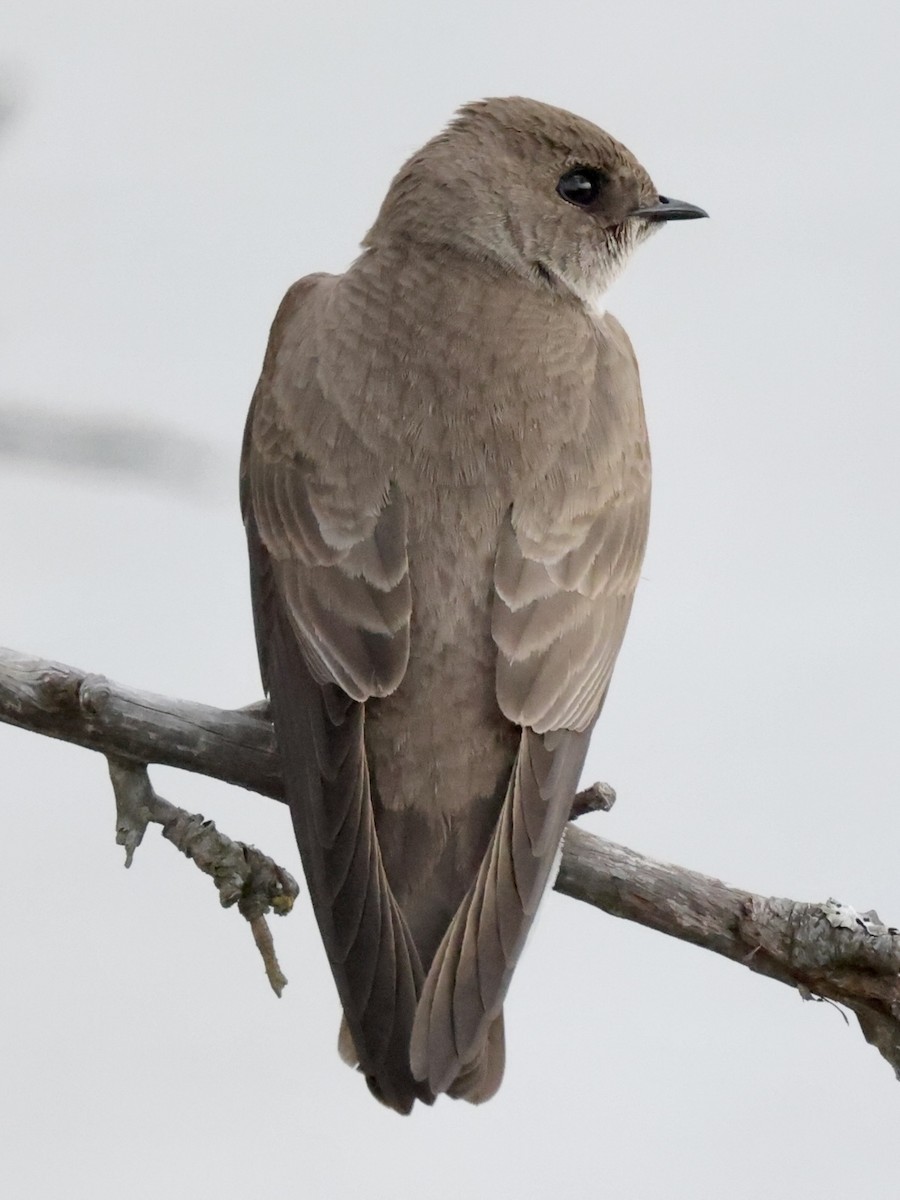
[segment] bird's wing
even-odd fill
[[[261,377],[247,421],[241,469],[242,510],[248,538],[254,618],[263,682],[269,694],[287,796],[314,908],[360,1065],[375,1092],[388,1104],[407,1112],[415,1098],[430,1099],[426,1089],[414,1082],[409,1072],[408,1039],[422,973],[414,945],[386,880],[375,831],[363,734],[363,701],[395,690],[405,671],[409,648],[410,588],[407,566],[405,505],[370,454],[361,446],[321,384],[316,332],[328,305],[331,278],[313,276],[293,286],[275,317]]]
[[[636,362],[624,331],[608,316],[600,327],[598,360],[586,430],[564,450],[551,472],[515,501],[502,533],[495,564],[493,630],[497,651],[497,698],[506,717],[523,728],[520,747],[498,824],[477,878],[451,924],[426,978],[413,1032],[413,1069],[435,1092],[445,1090],[480,1053],[492,1021],[498,1016],[519,953],[554,865],[594,723],[602,705],[625,630],[644,552],[649,514],[650,467]]]

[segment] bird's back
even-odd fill
[[[379,839],[387,876],[413,935],[426,974],[453,917],[476,878],[498,822],[520,748],[521,726],[504,715],[497,698],[497,648],[493,631],[496,557],[505,525],[516,501],[528,502],[550,477],[561,474],[567,451],[601,419],[612,442],[641,445],[644,431],[633,363],[617,344],[612,357],[628,362],[619,412],[597,381],[618,332],[612,322],[605,331],[573,299],[528,291],[504,271],[448,253],[432,259],[401,246],[368,252],[335,287],[329,324],[368,350],[351,385],[341,357],[324,355],[323,389],[328,393],[328,363],[336,373],[335,392],[365,393],[365,401],[349,415],[359,436],[388,462],[400,493],[410,498],[407,537],[412,602],[408,667],[396,691],[367,703],[365,739]],[[502,1040],[492,1045],[495,1090],[502,1071]]]

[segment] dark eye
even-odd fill
[[[589,207],[597,200],[607,180],[604,173],[594,168],[586,167],[577,167],[562,176],[557,186],[557,193],[568,202],[581,207]]]

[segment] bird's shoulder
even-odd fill
[[[306,345],[306,359],[314,358],[314,335],[317,314],[329,284],[335,277],[321,272],[300,278],[289,287],[278,307],[270,327],[260,376],[252,397],[245,428],[242,452],[242,475],[246,469],[248,457],[254,446],[270,439],[260,438],[261,426],[281,423],[276,420],[282,407],[279,403],[279,385],[283,383],[287,368],[296,375],[298,367],[302,367],[302,354],[297,353]],[[295,350],[292,363],[285,364],[286,351]]]
[[[341,277],[327,273],[319,272],[307,275],[294,282],[287,290],[278,307],[270,329],[267,352],[276,351],[287,336],[296,335],[309,326],[309,318],[315,316],[315,311],[324,301],[331,287]]]
[[[619,319],[611,312],[605,310],[601,313],[591,314],[591,322],[595,336],[603,357],[618,360],[622,367],[630,369],[629,373],[638,378],[639,372],[637,358],[631,339]]]

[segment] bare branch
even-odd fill
[[[723,884],[720,880],[650,858],[570,826],[566,832],[561,867],[555,886],[559,892],[593,905],[614,916],[629,920],[732,959],[753,971],[796,988],[804,999],[827,999],[850,1008],[858,1018],[863,1033],[900,1076],[900,932],[883,925],[874,912],[862,914],[831,899],[823,904],[764,897]]]
[[[233,841],[217,829],[214,822],[198,814],[192,815],[159,796],[151,785],[146,766],[108,755],[108,764],[117,806],[117,843],[126,847],[126,868],[131,866],[135,849],[140,843],[149,822],[161,824],[163,835],[215,881],[223,908],[235,905],[248,921],[273,991],[280,996],[287,981],[280,969],[265,914],[271,910],[280,915],[287,915],[300,891],[297,883],[287,871],[254,847]]]
[[[104,677],[0,647],[0,720],[15,726],[137,762],[162,764],[200,773],[278,799],[283,799],[280,769],[272,728],[255,704],[250,710],[225,710],[201,704],[167,698],[114,684]]]
[[[861,914],[835,901],[813,904],[762,897],[690,870],[654,860],[570,826],[566,835],[556,890],[615,915],[712,951],[798,990],[802,997],[824,999],[846,1006],[856,1014],[864,1035],[900,1075],[900,935],[872,913]],[[143,693],[62,665],[0,649],[0,721],[104,752],[111,760],[111,772],[118,795],[126,778],[131,794],[119,803],[118,837],[129,855],[140,841],[148,820],[162,820],[168,836],[216,878],[221,894],[242,906],[244,884],[231,874],[235,859],[207,850],[205,838],[223,839],[211,823],[192,818],[155,796],[140,763],[162,763],[194,771],[283,800],[278,758],[264,703],[230,711]],[[577,796],[572,815],[609,808],[616,797],[609,785],[594,785]],[[269,952],[266,932],[257,923],[253,928],[265,958]],[[246,913],[252,924],[263,912],[253,902]],[[277,910],[277,895],[264,887],[262,893]],[[242,847],[239,854],[260,854]]]

